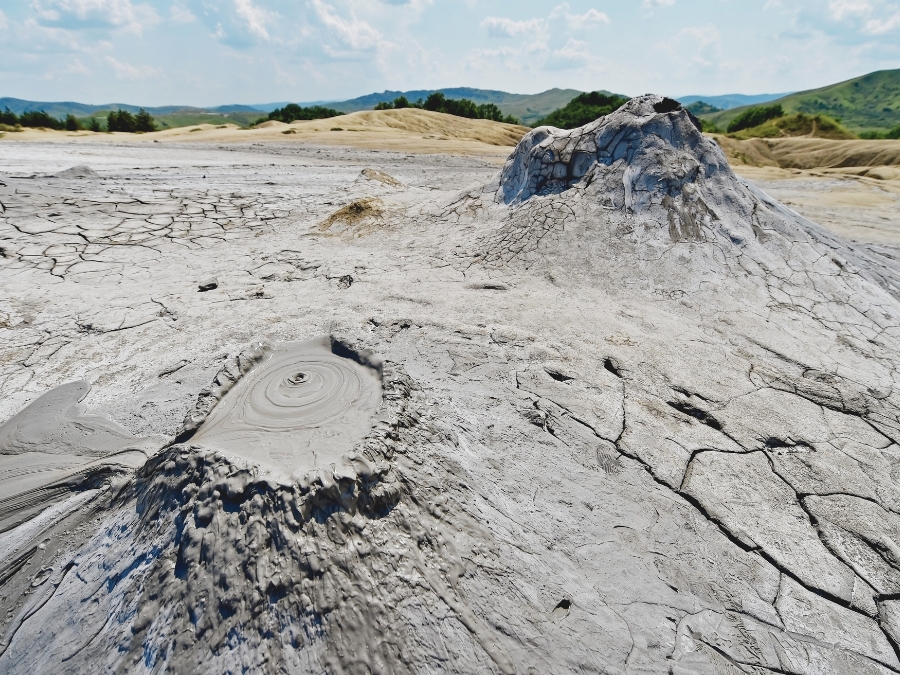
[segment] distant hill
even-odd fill
[[[248,126],[265,114],[262,110],[246,105],[225,105],[207,108],[173,105],[145,108],[154,118],[161,128],[172,128],[206,123],[213,124],[224,124],[231,123]],[[72,102],[39,102],[6,97],[0,99],[0,110],[8,107],[13,112],[20,116],[23,112],[42,111],[61,120],[71,113],[84,122],[93,116],[103,123],[110,110],[124,110],[136,114],[142,107],[137,105],[114,103],[95,105]]]
[[[99,105],[86,104],[75,102],[40,102],[7,97],[0,99],[0,110],[8,107],[13,112],[20,116],[22,113],[42,110],[53,117],[62,118],[71,113],[77,117],[86,117],[103,114],[112,110],[125,110],[132,113],[138,112],[142,106],[120,103],[110,103]],[[246,105],[225,105],[207,108],[202,108],[178,105],[155,107],[144,107],[153,117],[175,114],[193,114],[216,113],[220,114],[243,113],[262,113],[262,110]]]
[[[392,101],[403,94],[410,102],[425,98],[438,91],[453,99],[468,98],[477,104],[495,103],[505,115],[512,115],[527,125],[564,106],[581,92],[573,89],[553,89],[533,95],[515,94],[501,91],[462,87],[431,90],[389,91],[375,93],[345,101],[311,101],[298,103],[304,107],[315,105],[327,105],[342,112],[353,112],[372,109],[380,102]],[[228,105],[206,108],[174,105],[144,108],[166,126],[179,126],[207,122],[248,124],[266,113],[284,106],[287,102],[247,105]],[[119,103],[93,105],[74,102],[41,102],[10,98],[0,98],[0,110],[7,107],[19,116],[24,112],[43,110],[54,117],[63,118],[70,113],[82,119],[92,116],[103,117],[111,110],[126,110],[135,114],[141,106]],[[206,116],[217,114],[215,118]]]
[[[722,110],[729,110],[737,107],[760,104],[779,99],[787,95],[785,92],[778,94],[767,94],[749,95],[737,94],[701,96],[702,95],[693,95],[678,97],[676,99],[685,107],[700,101]]]
[[[858,132],[867,130],[885,132],[900,125],[900,69],[879,71],[843,82],[817,89],[799,92],[776,99],[788,114],[803,112],[810,115],[823,114],[838,120],[851,131]],[[730,121],[750,106],[743,106],[702,117],[721,128],[726,128]]]
[[[431,93],[442,92],[447,98],[458,99],[466,98],[478,104],[495,103],[505,115],[511,115],[517,118],[524,124],[529,125],[553,111],[564,106],[581,92],[573,89],[553,89],[533,95],[517,94],[494,90],[487,90],[463,87],[430,90],[388,91],[372,94],[341,102],[330,102],[326,105],[342,112],[353,112],[372,109],[379,103],[392,101],[402,95],[410,101],[427,98]]]

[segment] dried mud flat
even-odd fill
[[[569,132],[531,131],[501,170],[484,159],[288,144],[4,144],[0,182],[0,594],[0,672],[575,673],[890,673],[900,671],[900,395],[894,390],[900,343],[900,272],[889,249],[846,241],[785,208],[733,174],[720,150],[671,101],[643,96],[602,122]]]

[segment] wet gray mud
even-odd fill
[[[77,146],[5,145],[0,225],[0,314],[0,483],[0,673],[401,673],[886,674],[900,672],[900,310],[897,263],[806,221],[733,174],[717,145],[700,134],[689,114],[661,98],[647,95],[581,130],[532,130],[500,170],[477,160],[300,146]],[[379,204],[377,217],[348,219],[359,204]],[[68,178],[59,171],[78,164],[92,167]]]
[[[299,343],[283,343],[271,348],[261,348],[266,354],[254,369],[240,379],[211,411],[191,440],[202,445],[242,457],[273,471],[280,478],[299,477],[308,470],[332,463],[351,450],[365,435],[372,426],[372,416],[381,403],[380,364],[369,357],[357,355],[339,342],[325,338]]]

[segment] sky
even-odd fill
[[[39,101],[119,102],[151,106],[173,104],[204,106],[291,101],[343,100],[377,91],[467,86],[531,94],[555,87],[588,90],[604,89],[627,95],[653,92],[668,95],[787,92],[822,86],[877,70],[900,68],[900,0],[570,0],[566,2],[463,0],[0,0],[0,95]]]

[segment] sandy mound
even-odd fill
[[[900,141],[888,140],[867,141],[863,140],[838,140],[799,138],[736,140],[722,135],[714,138],[733,163],[799,169],[862,167],[900,167]]]
[[[366,130],[395,131],[418,135],[433,136],[440,140],[456,139],[477,141],[483,143],[500,146],[515,146],[527,131],[528,127],[484,120],[477,120],[417,109],[403,109],[382,111],[363,111],[328,119],[308,122],[294,122],[291,126],[320,130],[342,127],[349,131],[362,129]]]
[[[417,109],[365,111],[321,120],[296,121],[288,125],[272,119],[251,129],[242,129],[234,125],[201,124],[144,134],[111,134],[73,133],[45,130],[26,130],[20,133],[7,135],[3,140],[77,142],[82,140],[120,142],[125,138],[136,143],[181,141],[226,143],[269,142],[299,142],[412,152],[455,154],[475,154],[493,158],[501,163],[529,128],[486,120],[474,120]]]

